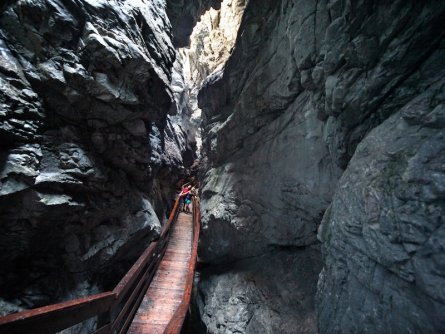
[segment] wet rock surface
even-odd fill
[[[312,333],[316,331],[316,314],[314,309],[316,282],[313,278],[319,272],[321,265],[318,247],[310,247],[305,249],[293,250],[279,250],[258,256],[255,260],[241,260],[228,266],[220,266],[202,270],[200,274],[200,291],[196,301],[202,320],[208,332],[225,334],[240,333],[295,333],[297,328],[299,333]]]
[[[212,14],[201,23],[210,25],[192,57],[200,80],[216,69],[206,80],[199,94],[199,106],[203,112],[203,143],[202,230],[199,253],[200,279],[195,302],[203,325],[208,333],[445,333],[444,258],[444,204],[445,50],[443,24],[445,5],[438,1],[321,1],[248,1],[233,48],[204,38],[220,37],[221,16]],[[105,0],[10,0],[0,3],[0,310],[2,314],[110,289],[149,242],[157,236],[172,197],[171,179],[195,162],[197,126],[187,122],[195,108],[196,89],[190,92],[175,47],[187,46],[193,26],[207,9],[221,7],[221,1]],[[231,55],[224,67],[217,58],[219,54]],[[67,332],[83,332],[82,326]],[[227,6],[245,3],[233,0]]]
[[[444,74],[445,62],[441,64],[442,71],[436,72],[438,68],[429,64],[419,70],[426,85],[425,90],[415,97],[400,110],[371,132],[358,146],[355,154],[340,181],[338,189],[320,227],[319,234],[325,256],[325,265],[320,277],[318,295],[320,331],[338,333],[359,331],[396,333],[405,332],[439,333],[445,331],[445,301],[444,232],[445,132],[443,120],[445,116],[444,103]],[[432,58],[443,62],[442,52],[438,52]]]
[[[158,234],[173,196],[172,185],[176,176],[184,171],[183,154],[193,148],[181,122],[181,109],[177,104],[171,87],[173,64],[177,54],[172,45],[171,28],[164,1],[58,1],[27,1],[2,2],[0,16],[0,78],[2,90],[0,96],[0,263],[1,314],[18,308],[34,307],[112,288],[141,252]]]
[[[443,302],[441,298],[444,253],[441,234],[443,203],[440,187],[443,182],[441,138],[443,134],[443,33],[441,17],[445,10],[444,4],[395,1],[390,4],[371,1],[352,3],[340,1],[254,1],[247,5],[235,46],[224,70],[209,77],[199,96],[204,120],[203,146],[208,167],[202,193],[203,227],[200,246],[200,257],[203,262],[214,265],[251,258],[252,263],[257,262],[256,256],[277,246],[305,247],[317,243],[317,231],[324,215],[319,235],[322,244],[324,264],[319,283],[317,305],[319,331],[325,333],[442,332]],[[231,284],[232,276],[221,272],[215,278],[200,285],[201,293],[209,300],[224,304],[232,292],[217,287]],[[203,307],[201,315],[210,332],[217,333],[226,320],[207,317]],[[245,325],[239,332],[256,333]],[[318,273],[313,273],[312,280],[318,281]],[[313,305],[306,308],[309,313],[314,312]],[[293,333],[305,332],[297,326]]]

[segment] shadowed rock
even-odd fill
[[[443,303],[440,296],[443,275],[439,258],[444,255],[440,245],[443,204],[439,186],[444,178],[440,166],[442,152],[438,143],[443,127],[443,41],[442,16],[445,10],[443,4],[397,1],[390,4],[372,1],[349,4],[341,1],[251,1],[247,5],[236,44],[224,70],[209,77],[199,96],[204,119],[203,145],[208,163],[202,195],[203,225],[200,253],[202,260],[210,264],[225,263],[262,254],[275,246],[306,246],[316,243],[317,228],[335,193],[335,198],[321,230],[325,266],[320,279],[318,294],[319,328],[322,333],[343,332],[420,332],[443,331]],[[217,326],[222,320],[206,318],[203,307],[201,316],[212,333],[222,332]],[[202,293],[221,301],[214,283],[201,285]],[[371,190],[375,179],[384,189]],[[231,284],[223,272],[220,279]],[[254,333],[246,327],[241,332]]]
[[[0,78],[2,89],[0,96],[0,245],[0,286],[5,308],[0,312],[7,313],[14,309],[10,305],[28,308],[112,288],[141,252],[158,234],[172,198],[172,178],[184,170],[182,156],[189,148],[187,135],[172,116],[178,112],[171,88],[173,62],[176,56],[171,40],[171,28],[166,14],[164,1],[61,1],[26,1],[3,3],[0,18]]]

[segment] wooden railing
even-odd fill
[[[54,333],[70,327],[97,316],[95,334],[122,333],[126,332],[154,275],[165,252],[173,225],[176,221],[179,213],[180,200],[178,197],[167,223],[162,226],[159,239],[151,243],[141,256],[117,285],[114,290],[65,302],[60,303],[12,314],[0,318],[0,334],[45,334]]]
[[[191,258],[189,263],[188,274],[186,282],[186,285],[180,306],[179,306],[163,334],[179,334],[181,330],[189,305],[192,292],[194,277],[194,272],[196,264],[197,258],[198,245],[200,229],[200,220],[199,199],[196,197],[194,197],[193,204],[193,233],[191,254]]]

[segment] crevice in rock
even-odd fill
[[[172,89],[172,69],[176,55],[171,39],[171,29],[163,1],[122,1],[118,2],[55,0],[50,2],[40,1],[2,1],[0,15],[0,78],[2,89],[0,96],[0,219],[3,223],[0,227],[0,290],[12,292],[0,295],[0,314],[62,301],[111,289],[120,279],[150,242],[156,239],[174,198],[177,178],[185,175],[196,157],[192,135],[186,132],[189,117],[178,109]],[[70,331],[76,333],[88,330],[81,325]]]
[[[445,41],[443,27],[445,2],[310,1],[184,0],[149,1],[5,0],[0,7],[0,256],[0,315],[111,289],[143,250],[157,236],[171,209],[178,178],[200,177],[202,228],[192,310],[183,333],[360,333],[445,332],[445,303],[443,263],[444,218]],[[95,320],[67,330],[66,334],[86,331]]]
[[[321,2],[309,2],[292,3],[259,1],[247,5],[233,51],[223,71],[209,78],[199,93],[199,105],[203,111],[203,154],[207,163],[202,194],[203,226],[199,254],[207,272],[220,263],[228,263],[223,269],[202,279],[199,308],[209,333],[218,333],[222,327],[227,331],[248,333],[265,332],[295,333],[338,332],[382,331],[389,324],[394,332],[402,331],[401,322],[415,331],[420,322],[431,330],[444,327],[441,323],[423,313],[412,301],[417,292],[412,286],[402,293],[406,303],[394,307],[422,313],[422,320],[404,319],[390,311],[381,294],[373,294],[383,289],[393,297],[392,288],[402,291],[408,280],[419,274],[430,283],[436,279],[424,274],[416,259],[427,265],[417,247],[427,248],[436,255],[437,250],[429,242],[422,244],[429,232],[440,233],[434,219],[424,219],[425,212],[413,202],[405,203],[405,199],[423,195],[437,201],[439,197],[410,183],[420,179],[417,168],[423,170],[415,152],[425,152],[436,143],[436,130],[414,128],[425,123],[408,121],[403,115],[435,113],[442,109],[435,98],[443,68],[443,32],[439,23],[444,6],[414,3],[379,4],[371,1],[353,4],[341,1]],[[306,244],[315,244],[317,236],[323,250],[323,272],[313,272],[312,281],[318,280],[318,301],[299,313],[315,315],[291,329],[274,327],[277,321],[252,322],[247,305],[230,299],[233,281],[247,289],[249,278],[240,278],[232,266],[260,260],[250,255],[267,253],[269,245],[285,245],[290,254]],[[362,293],[370,300],[363,306],[357,281],[352,275],[372,288]],[[270,117],[276,100],[283,104],[279,117]],[[378,258],[382,266],[397,274],[390,277],[371,261]],[[437,315],[444,311],[437,301],[430,300]],[[413,132],[422,143],[411,148]],[[238,329],[230,317],[237,312],[242,315],[234,322],[242,326]],[[289,269],[306,268],[301,262]],[[260,21],[264,13],[270,13],[267,21]],[[392,138],[395,142],[387,143],[379,138]],[[405,230],[406,226],[417,223],[416,227]],[[368,316],[366,324],[357,321]],[[381,324],[380,318],[386,318],[386,325]],[[259,99],[264,109],[255,105]],[[395,163],[401,156],[404,163]],[[287,285],[285,278],[278,281]],[[382,282],[382,276],[391,280]],[[350,303],[355,305],[351,314]]]

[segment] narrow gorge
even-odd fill
[[[151,242],[158,240],[183,180],[199,179],[201,228],[194,288],[183,333],[233,334],[238,333],[445,333],[445,52],[444,1],[293,0],[5,0],[0,5],[0,317],[17,312],[108,291],[116,285]],[[62,331],[68,333],[93,333],[94,320]]]

